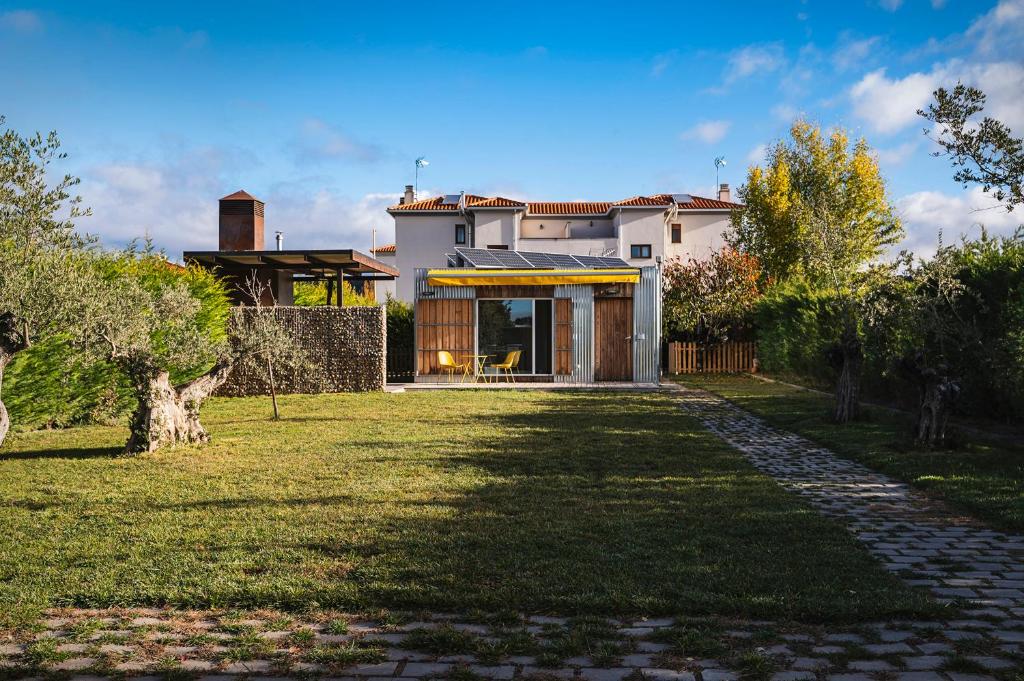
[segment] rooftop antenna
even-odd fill
[[[720,168],[725,167],[727,164],[726,158],[724,156],[714,157],[714,163],[716,170],[716,191],[720,188],[719,179],[719,172]]]
[[[419,169],[428,166],[429,162],[426,158],[421,156],[415,159],[415,169],[414,192],[414,200],[418,194],[418,175]]]

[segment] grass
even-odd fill
[[[26,606],[153,606],[302,609],[315,608],[509,612],[561,614],[711,614],[841,621],[932,613],[933,604],[883,571],[845,531],[789,495],[659,394],[452,391],[419,393],[282,397],[283,422],[271,422],[265,399],[214,399],[204,409],[204,422],[214,438],[209,445],[120,459],[125,429],[96,426],[16,434],[0,455],[0,610],[23,611]]]
[[[684,382],[716,392],[777,426],[803,435],[829,448],[838,454],[905,481],[998,528],[1007,531],[1024,531],[1024,445],[1013,445],[1004,439],[983,439],[972,433],[958,433],[956,446],[948,449],[927,451],[913,447],[910,435],[913,418],[908,414],[867,405],[861,420],[839,428],[830,418],[833,401],[829,396],[742,376],[706,375],[685,378]]]

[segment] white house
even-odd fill
[[[414,269],[419,268],[445,267],[455,246],[620,257],[638,267],[655,264],[661,260],[676,256],[701,258],[724,245],[723,233],[729,228],[730,211],[740,206],[730,201],[729,185],[721,184],[717,200],[680,193],[639,196],[612,202],[571,201],[563,202],[526,202],[500,197],[484,197],[462,193],[415,200],[411,186],[407,186],[402,202],[387,209],[395,221],[395,244],[379,248],[374,254],[377,258],[392,251],[399,273],[395,296],[410,303],[414,297]]]

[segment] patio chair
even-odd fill
[[[446,351],[438,351],[438,367],[441,372],[448,372],[449,382],[452,382],[456,371],[462,372],[462,376],[460,383],[464,381],[467,374],[469,365],[467,362],[461,363],[456,362],[450,352]]]
[[[506,377],[510,379],[513,384],[516,382],[512,370],[518,366],[519,358],[521,351],[512,351],[507,353],[503,362],[491,364],[490,367],[505,373]]]

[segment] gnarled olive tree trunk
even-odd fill
[[[928,366],[923,352],[919,351],[903,362],[906,371],[918,385],[919,395],[918,411],[915,426],[915,444],[931,448],[942,444],[946,437],[946,427],[951,409],[960,392],[960,383],[949,376],[949,367],[942,362],[934,367]]]
[[[835,352],[835,360],[839,365],[840,373],[836,389],[836,400],[834,416],[835,422],[843,424],[855,419],[859,413],[860,402],[859,397],[861,384],[863,361],[863,348],[854,326],[848,324],[844,329]]]
[[[11,313],[2,313],[0,317],[0,445],[2,445],[9,430],[10,426],[9,414],[2,400],[2,392],[4,371],[16,353],[26,348],[28,345],[23,334],[19,331],[17,321]]]
[[[168,372],[148,366],[137,368],[130,372],[137,392],[138,405],[131,418],[131,434],[126,446],[126,455],[154,451],[162,446],[206,442],[210,438],[199,420],[199,413],[202,402],[227,379],[232,367],[231,360],[221,359],[209,372],[178,386],[171,386]]]

